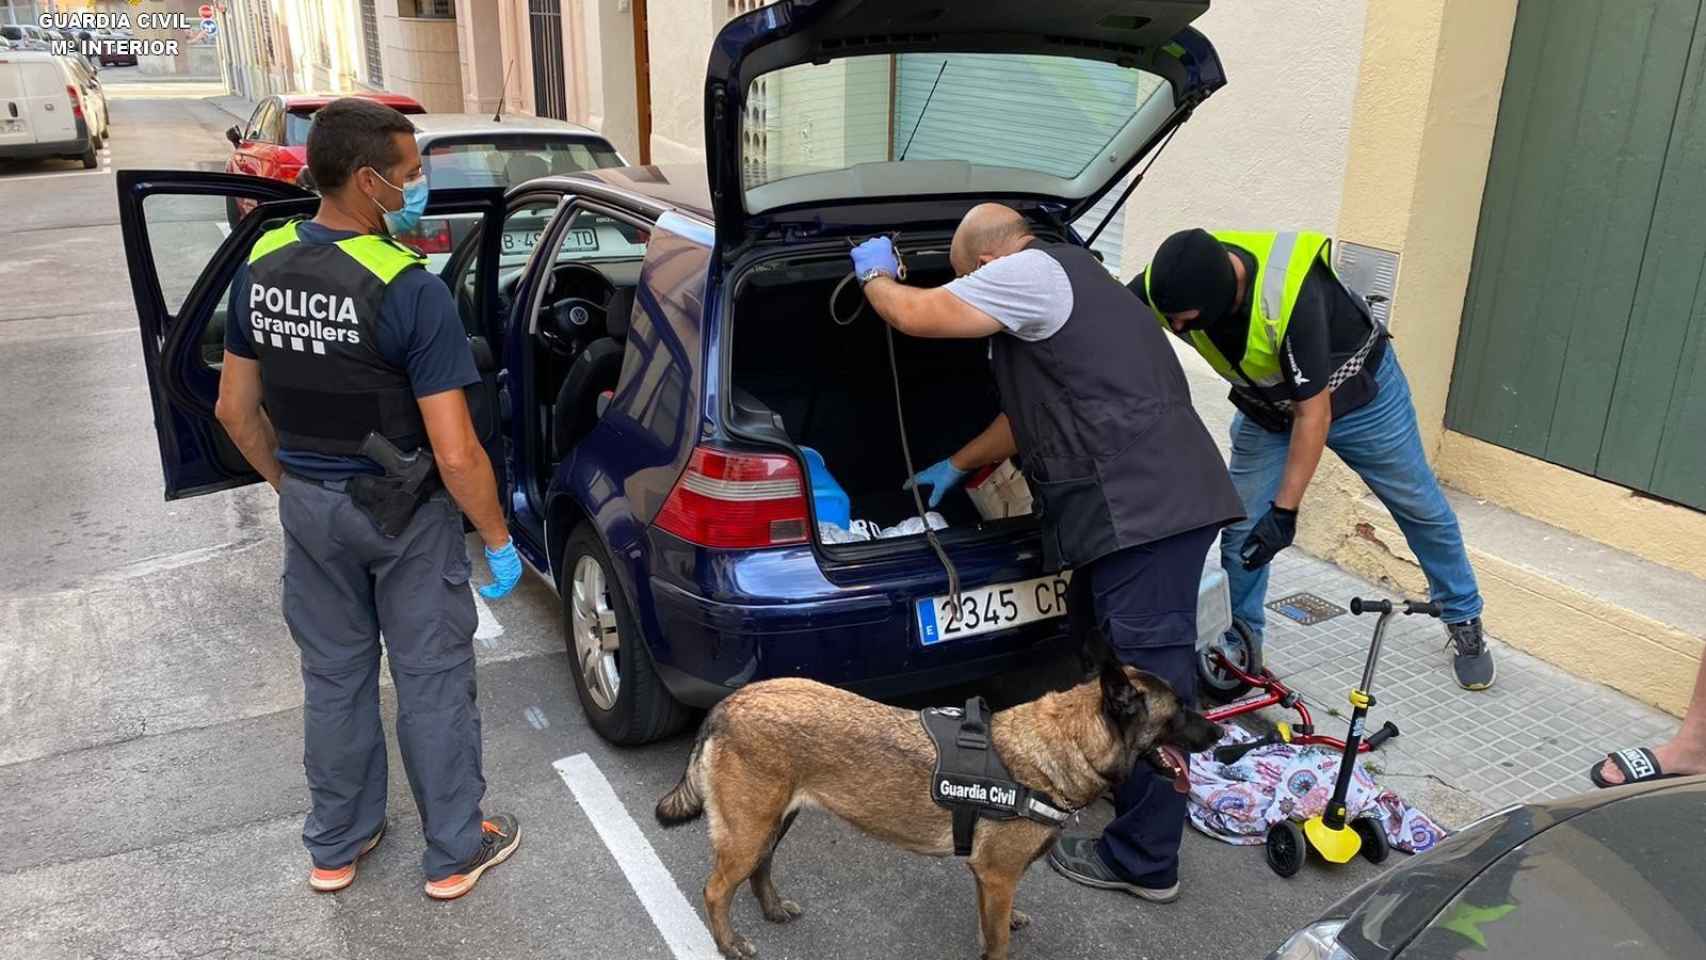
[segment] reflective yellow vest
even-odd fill
[[[1250,319],[1244,354],[1235,369],[1203,330],[1188,331],[1187,338],[1217,373],[1239,388],[1255,387],[1262,399],[1284,410],[1291,406],[1281,366],[1280,349],[1296,300],[1309,270],[1317,259],[1330,268],[1331,241],[1327,235],[1316,232],[1251,232],[1215,230],[1209,233],[1222,242],[1249,252],[1257,262],[1256,274],[1247,280],[1245,296],[1250,303]],[[1145,292],[1153,306],[1153,270],[1145,273]],[[1157,318],[1170,332],[1165,315],[1155,308]]]

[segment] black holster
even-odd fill
[[[395,538],[403,532],[419,506],[442,486],[431,452],[424,445],[412,454],[404,455],[393,443],[377,432],[369,432],[362,445],[361,453],[383,468],[383,474],[360,474],[347,480],[346,490],[353,504],[367,516],[386,537]]]
[[[360,474],[347,480],[346,490],[353,504],[367,516],[386,537],[396,538],[405,530],[417,509],[442,485],[435,469],[421,482],[412,487],[406,479],[389,475]]]

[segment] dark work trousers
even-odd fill
[[[1112,553],[1093,562],[1088,569],[1097,622],[1116,656],[1124,663],[1155,674],[1169,682],[1186,706],[1196,705],[1196,611],[1205,561],[1218,528],[1207,527]],[[1178,882],[1178,851],[1186,821],[1187,797],[1175,791],[1172,780],[1157,774],[1147,760],[1139,759],[1129,778],[1114,791],[1115,819],[1106,826],[1096,847],[1104,862],[1130,882],[1163,889]]]
[[[388,781],[386,744],[380,715],[379,672],[382,631],[397,698],[397,740],[427,841],[422,865],[429,881],[455,874],[479,850],[484,789],[472,638],[476,619],[461,513],[443,490],[423,504],[400,536],[388,539],[342,492],[342,484],[304,480],[287,474],[281,486],[279,513],[284,532],[283,612],[300,652],[305,697],[304,764],[312,801],[302,837],[316,867],[337,868],[348,864],[385,821]]]

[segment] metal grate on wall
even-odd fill
[[[376,7],[376,0],[360,0],[360,13],[368,83],[375,86],[384,87],[384,75]]]
[[[529,19],[534,77],[535,112],[538,116],[567,120],[566,85],[566,73],[563,45],[563,29],[560,0],[529,0]]]
[[[276,60],[273,33],[273,23],[270,9],[268,4],[264,2],[258,6],[260,43],[260,52],[264,66],[271,66],[276,64]]]

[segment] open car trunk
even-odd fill
[[[748,271],[740,281],[733,310],[731,367],[736,419],[771,439],[816,450],[851,501],[851,518],[889,528],[917,515],[911,493],[902,487],[908,476],[901,444],[885,324],[867,307],[845,327],[831,318],[830,296],[849,269],[843,254],[806,260],[774,260]],[[913,464],[919,471],[952,454],[991,423],[1001,409],[986,340],[933,340],[896,334],[893,339]],[[995,529],[1019,533],[1037,526],[1032,516],[985,522],[963,489],[955,489],[935,509],[949,525],[939,536],[945,541]],[[908,257],[910,286],[937,286],[952,278],[944,254]],[[855,283],[843,288],[836,310],[844,319],[864,301]]]

